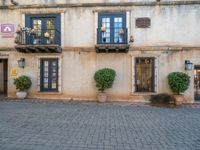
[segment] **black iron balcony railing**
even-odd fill
[[[102,28],[97,28],[97,44],[127,44],[127,35],[128,37],[127,33],[128,29],[126,28],[106,28],[100,27]]]
[[[19,41],[20,41],[18,45],[60,45],[61,43],[61,35],[59,31],[55,29],[43,29],[37,30],[34,29],[30,30],[22,30],[22,32],[20,34]]]
[[[26,28],[20,28],[20,29],[16,31],[17,35],[15,39],[15,43],[17,44],[15,47],[15,48],[18,52],[31,53],[60,53],[62,52],[61,41],[61,35],[59,31],[55,29],[42,29],[38,30],[25,27]]]

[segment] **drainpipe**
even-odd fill
[[[11,0],[11,3],[14,5],[18,5],[18,2],[14,1],[16,0]]]

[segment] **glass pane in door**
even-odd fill
[[[52,66],[50,67],[52,67],[51,71],[52,69],[52,75],[51,80],[52,86],[51,84],[52,87],[50,88],[55,89],[57,88],[57,61],[52,61]]]
[[[33,19],[33,27],[32,27],[34,32],[32,33],[33,39],[32,43],[33,41],[33,44],[37,44],[36,45],[41,43],[42,29],[42,20],[40,19]]]
[[[48,70],[49,66],[49,62],[48,61],[44,61],[43,64],[43,88],[48,89],[49,83],[48,79],[49,77],[49,68]]]
[[[33,26],[34,32],[35,32],[37,36],[41,36],[42,22],[42,20],[38,19],[33,19]]]
[[[46,32],[44,34],[46,35],[44,36],[47,40],[47,44],[54,44],[55,42],[54,43],[55,37],[55,19],[53,18],[47,18],[46,21]]]
[[[110,43],[110,29],[111,31],[110,26],[110,18],[102,18],[102,25],[101,29],[102,35],[102,43]]]
[[[114,43],[122,43],[123,41],[123,36],[124,32],[122,20],[122,17],[115,17],[114,20]]]

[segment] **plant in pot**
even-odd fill
[[[168,75],[168,83],[170,88],[175,95],[174,94],[175,100],[175,104],[177,105],[181,105],[183,102],[184,97],[181,93],[185,92],[188,88],[190,83],[190,77],[186,74],[182,72],[173,72]]]
[[[105,89],[111,88],[115,79],[116,74],[115,70],[108,68],[104,68],[102,69],[101,69],[95,72],[94,79],[96,82],[96,87],[98,88],[99,92],[97,96],[98,101],[101,102],[105,102],[107,100],[107,96],[105,92],[104,93]]]
[[[27,94],[27,90],[31,87],[32,83],[29,77],[24,75],[19,77],[15,79],[14,80],[14,85],[15,85],[17,90],[19,90],[16,94],[17,98],[23,99],[26,98]]]

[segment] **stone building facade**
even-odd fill
[[[15,97],[16,90],[13,84],[13,78],[22,75],[29,75],[33,83],[28,96],[30,98],[60,99],[73,100],[96,100],[97,91],[93,77],[96,70],[106,67],[115,69],[117,74],[116,79],[112,88],[107,90],[110,101],[148,101],[149,96],[153,94],[171,92],[168,86],[167,79],[168,74],[175,71],[181,71],[187,73],[191,78],[191,83],[189,88],[185,93],[185,102],[193,102],[198,99],[198,74],[200,63],[200,4],[199,0],[122,0],[61,0],[16,0],[14,1],[4,0],[0,2],[0,23],[1,27],[0,38],[0,91],[6,93],[10,97]],[[194,69],[190,70],[185,70],[185,60],[194,63]],[[25,60],[25,68],[19,67],[18,60]],[[15,39],[20,33],[22,38]],[[13,25],[15,31],[19,33],[13,33]]]

